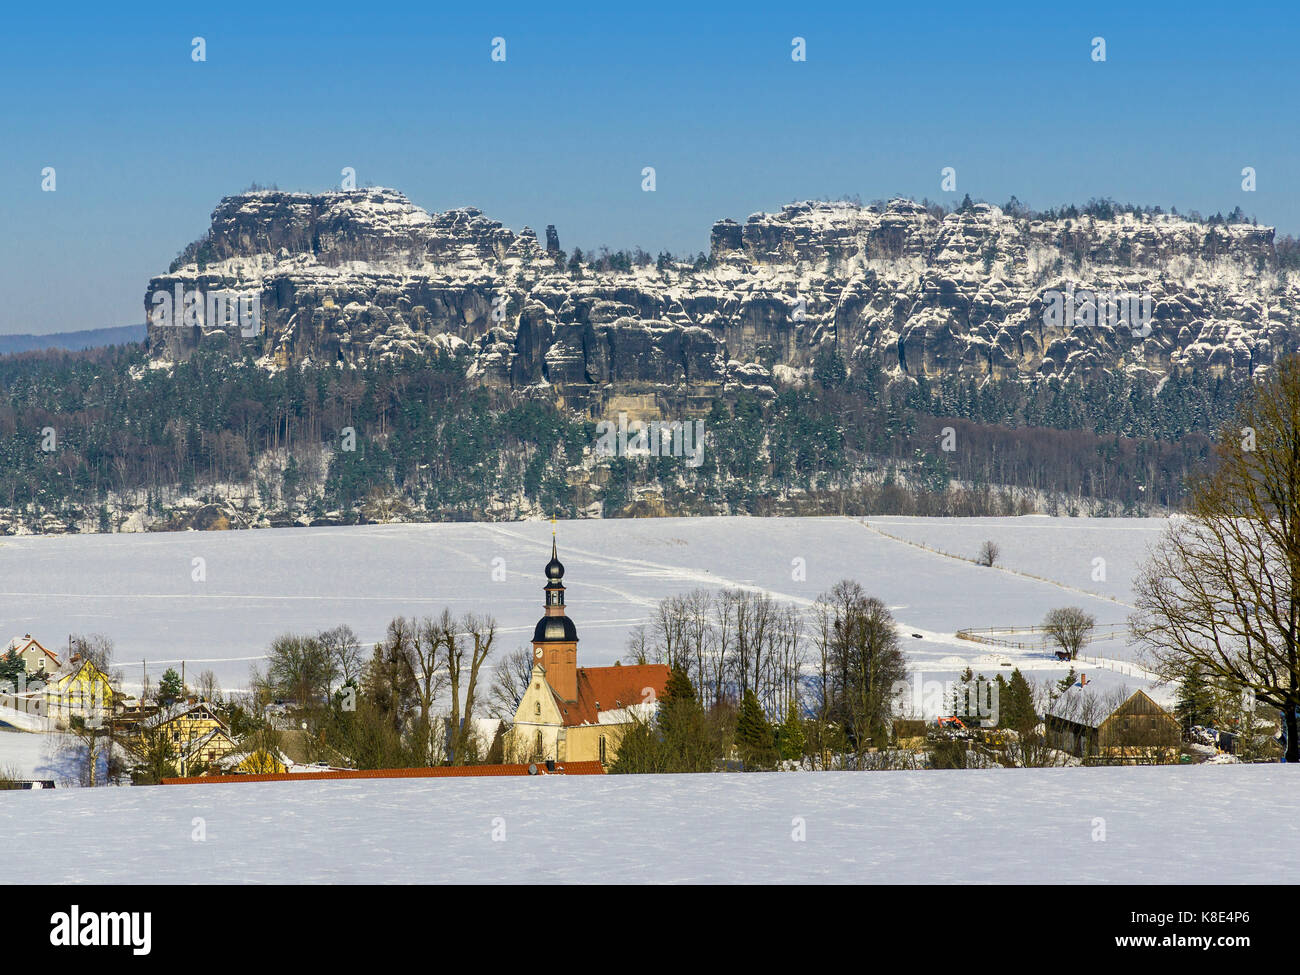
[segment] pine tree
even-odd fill
[[[968,666],[964,672],[959,678],[959,684],[953,685],[952,696],[950,704],[950,713],[954,716],[964,719],[970,717],[970,702],[969,685],[975,679],[972,669]]]
[[[742,699],[735,732],[735,740],[743,763],[748,767],[767,768],[774,764],[776,756],[772,730],[752,690],[746,690]]]
[[[837,388],[843,384],[847,376],[847,371],[838,349],[832,347],[829,351],[821,354],[816,358],[814,366],[814,378],[823,388],[830,389]]]
[[[1038,717],[1034,708],[1031,687],[1017,667],[1013,672],[1004,692],[1000,705],[999,721],[1003,726],[1019,732],[1031,730],[1038,724]]]
[[[699,698],[685,670],[673,668],[659,704],[657,719],[662,751],[663,771],[674,772],[704,772],[713,770],[716,751]]]
[[[1195,725],[1207,725],[1213,722],[1214,697],[1213,690],[1205,681],[1199,667],[1193,666],[1187,670],[1179,684],[1174,713],[1179,719],[1185,731]]]
[[[1059,694],[1063,694],[1078,681],[1078,676],[1072,665],[1066,676],[1059,681],[1056,686]]]
[[[785,719],[778,731],[781,757],[787,760],[794,761],[800,760],[804,754],[806,739],[796,703],[791,701],[788,707]]]
[[[25,675],[25,664],[15,648],[10,648],[0,659],[0,690],[9,685],[17,686],[19,679]]]
[[[665,727],[669,725],[672,714],[680,710],[686,710],[699,705],[694,687],[684,669],[677,667],[672,669],[663,694],[660,700],[660,724]]]
[[[164,706],[170,705],[181,699],[185,695],[180,676],[173,668],[168,668],[159,682],[157,693],[157,700]]]

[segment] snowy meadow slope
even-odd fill
[[[1287,769],[1264,765],[742,775],[565,777],[284,782],[0,793],[0,843],[11,849],[43,849],[24,882],[59,883],[682,883],[686,882],[929,883],[1290,883],[1300,867]]]
[[[389,619],[440,611],[493,613],[502,629],[504,650],[526,643],[541,611],[542,568],[550,554],[550,525],[534,522],[506,524],[466,523],[217,532],[7,537],[0,540],[0,637],[30,632],[57,651],[70,633],[101,632],[113,638],[126,684],[138,685],[145,660],[152,678],[185,660],[190,676],[211,668],[225,689],[241,688],[275,636],[287,631],[310,632],[348,622],[365,642],[379,640]],[[894,609],[911,666],[927,679],[943,679],[969,666],[990,676],[1013,665],[1044,678],[1065,672],[1048,654],[998,650],[955,638],[957,628],[1036,624],[1051,607],[1076,603],[1095,615],[1100,624],[1122,623],[1130,612],[1131,580],[1165,521],[1024,517],[1018,519],[828,518],[687,518],[564,522],[558,528],[560,555],[567,568],[568,609],[578,628],[583,663],[609,665],[622,655],[626,636],[663,597],[698,587],[747,586],[805,606],[842,577],[853,578]],[[1122,639],[1090,646],[1089,678],[1105,685],[1147,686]],[[986,537],[1001,545],[1002,563],[991,569],[969,563]],[[1105,579],[1095,579],[1096,559],[1104,559]]]

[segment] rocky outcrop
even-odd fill
[[[851,371],[869,364],[908,376],[1065,377],[1115,369],[1149,373],[1154,381],[1176,369],[1252,372],[1297,347],[1300,285],[1277,266],[1272,229],[1248,224],[1209,224],[1152,213],[1039,221],[980,204],[943,216],[907,199],[882,204],[800,203],[712,226],[710,265],[702,268],[667,261],[623,270],[567,269],[554,227],[547,226],[544,249],[528,227],[516,234],[472,207],[431,215],[390,189],[318,193],[252,192],[220,201],[207,237],[191,246],[172,270],[151,280],[146,298],[150,350],[159,360],[181,358],[201,343],[250,350],[272,369],[304,360],[354,363],[443,348],[469,356],[471,373],[486,383],[543,390],[573,406],[600,409],[627,397],[686,412],[717,394],[741,388],[772,396],[775,383],[801,381],[820,356],[836,350]],[[1137,317],[1107,316],[1106,297],[1137,297]],[[231,311],[239,296],[257,301],[253,324]]]

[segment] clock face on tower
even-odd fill
[[[535,659],[541,660],[543,657],[543,649],[540,647],[536,647],[534,653]]]

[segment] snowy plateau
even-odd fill
[[[169,295],[226,293],[258,296],[263,335],[251,348],[268,368],[304,361],[358,363],[437,349],[463,349],[473,358],[472,374],[491,386],[563,390],[566,401],[600,404],[607,395],[654,394],[683,406],[692,395],[747,390],[773,396],[773,382],[806,376],[818,351],[832,345],[850,362],[865,356],[893,374],[1030,379],[1123,371],[1158,378],[1183,369],[1251,371],[1296,348],[1295,321],[1300,285],[1279,266],[1273,228],[1242,223],[1209,225],[1166,214],[1119,213],[1039,219],[980,203],[940,218],[912,200],[865,205],[807,201],[713,225],[706,268],[672,261],[569,275],[552,228],[545,251],[531,228],[516,233],[471,206],[431,215],[394,189],[322,193],[248,192],[220,200],[208,231],[146,289],[150,353],[161,367],[200,346],[241,348],[241,326],[202,307],[183,329],[166,309]],[[1048,292],[1081,289],[1149,295],[1151,325],[1138,337],[1132,329],[1051,324],[1043,315]]]
[[[35,849],[40,836],[63,836],[33,861],[26,882],[139,883],[541,881],[761,882],[1277,882],[1293,879],[1300,862],[1290,794],[1279,766],[1178,767],[670,776],[346,781],[0,792],[0,845]],[[696,588],[749,587],[805,608],[836,581],[849,577],[891,606],[914,677],[949,681],[968,666],[988,677],[1019,667],[1031,680],[1058,679],[1067,668],[1042,650],[1003,649],[958,639],[958,629],[1031,625],[1056,606],[1078,605],[1095,616],[1102,635],[1075,664],[1099,687],[1143,688],[1167,704],[1172,692],[1153,683],[1119,629],[1131,611],[1131,581],[1168,522],[1159,520],[878,518],[707,518],[569,522],[557,529],[582,664],[607,666],[623,656],[625,639],[663,597]],[[127,690],[185,660],[190,675],[211,668],[226,691],[241,688],[275,636],[349,623],[365,643],[376,641],[392,616],[474,611],[496,616],[506,650],[525,644],[540,610],[551,526],[534,522],[0,538],[0,619],[6,636],[29,632],[57,648],[70,632],[110,635]],[[43,736],[0,730],[0,766],[53,777],[58,760]],[[989,569],[972,561],[985,538],[1000,545],[1000,563]],[[192,840],[196,817],[205,822],[206,840]],[[206,581],[194,581],[194,559],[203,559]],[[491,840],[500,818],[505,842]]]

